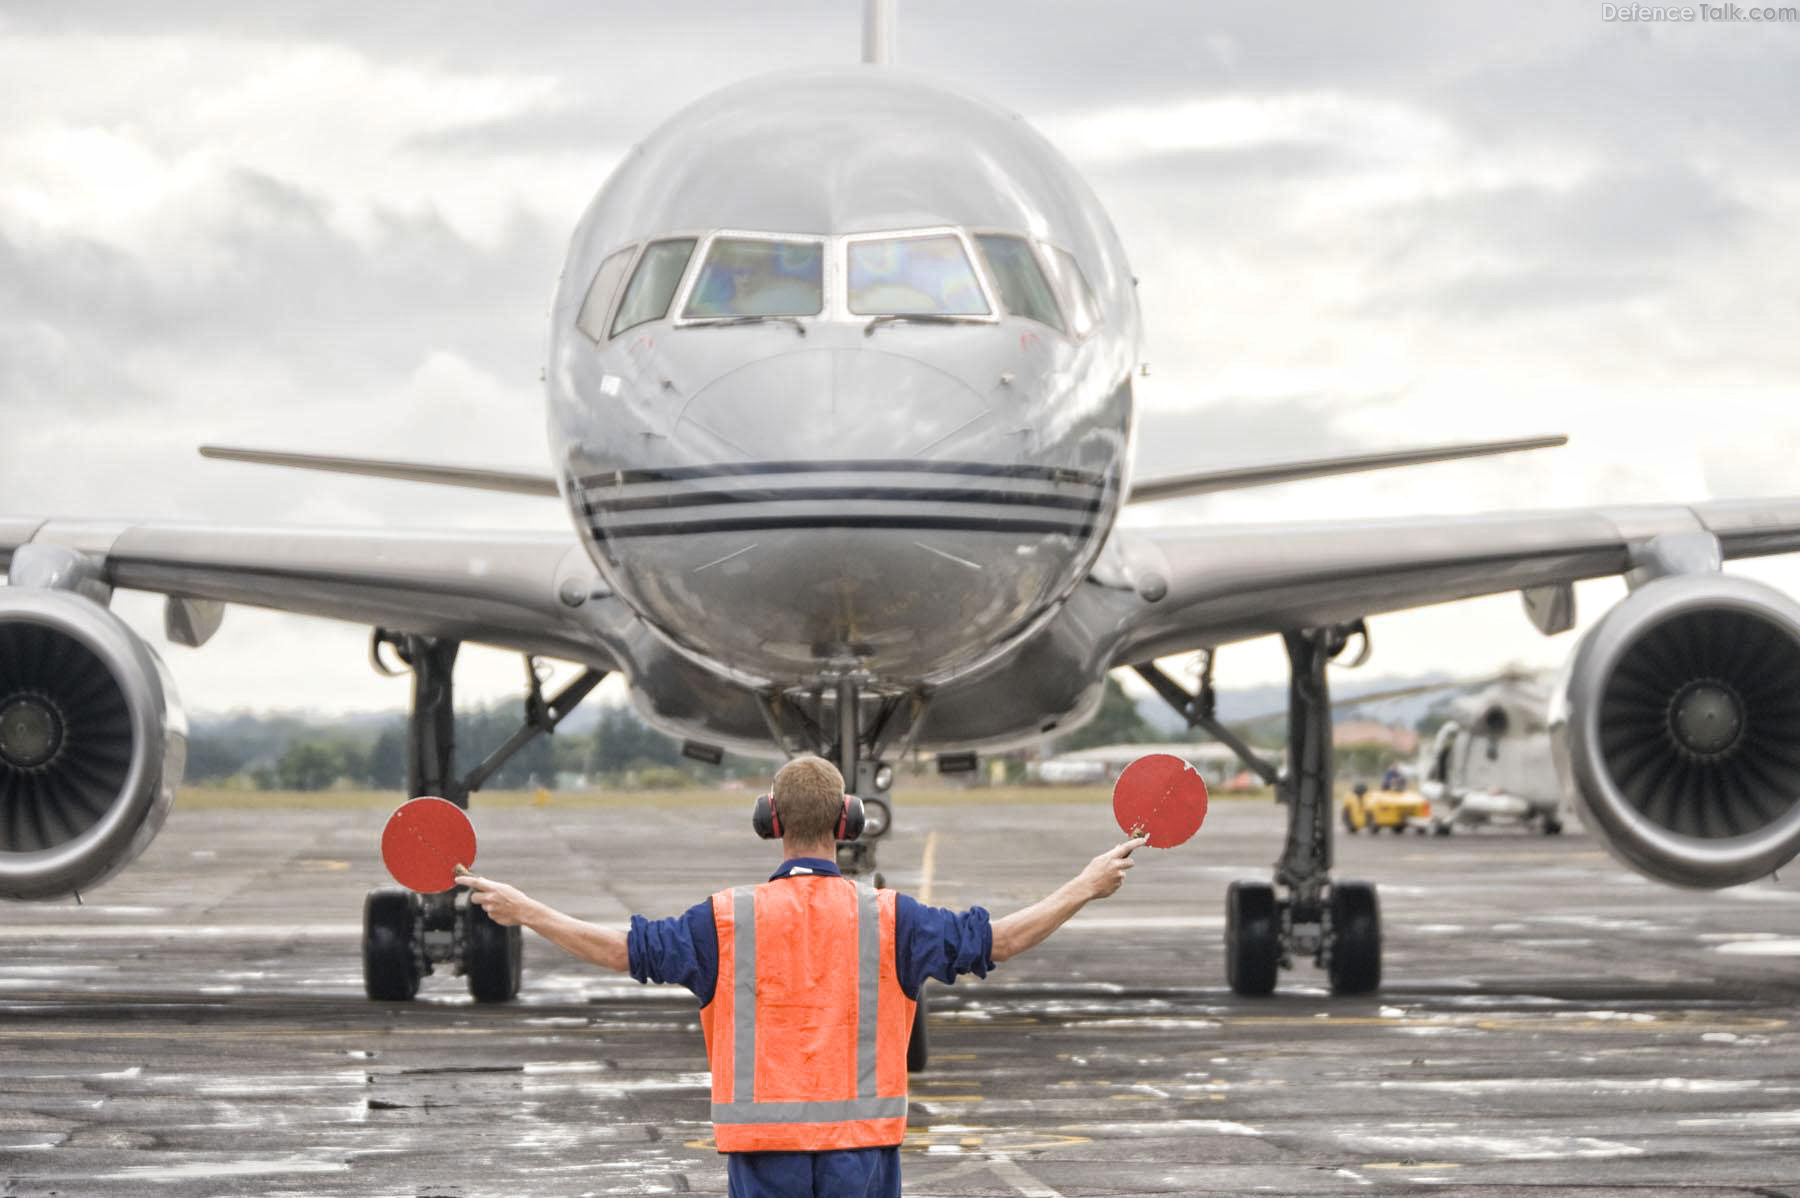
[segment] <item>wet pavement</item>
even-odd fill
[[[1281,828],[1272,803],[1218,803],[1195,841],[1166,855],[1148,851],[1123,892],[983,982],[931,991],[932,1068],[916,1078],[905,1164],[908,1195],[1364,1194],[1368,1192],[1800,1194],[1800,877],[1711,895],[1662,888],[1622,871],[1586,834],[1343,837],[1340,874],[1379,882],[1388,948],[1384,991],[1368,999],[1332,1000],[1310,964],[1285,975],[1273,999],[1238,1000],[1224,988],[1219,948],[1223,890],[1234,877],[1267,877]],[[724,1170],[707,1143],[705,1066],[692,998],[585,967],[528,936],[525,996],[510,1006],[475,1006],[454,977],[427,978],[420,1002],[377,1006],[361,998],[357,923],[384,811],[202,810],[179,807],[145,857],[86,905],[8,905],[0,932],[0,1196],[251,1195],[555,1196],[724,1192]],[[767,874],[772,850],[751,837],[743,804],[477,808],[481,869],[594,920],[674,913],[715,887]],[[1002,913],[1038,897],[1117,836],[1100,803],[986,804],[973,792],[965,804],[903,802],[881,858],[889,882],[952,906],[980,902]]]

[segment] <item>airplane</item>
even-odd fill
[[[1141,318],[1129,261],[1105,210],[1068,161],[1018,115],[887,64],[882,23],[871,21],[865,64],[784,72],[725,87],[674,116],[632,150],[596,194],[573,234],[551,312],[545,394],[551,458],[545,473],[213,446],[207,456],[537,496],[567,509],[567,534],[260,527],[0,516],[0,896],[23,901],[84,893],[131,863],[161,827],[182,773],[186,725],[159,655],[108,608],[115,589],[162,594],[169,640],[199,649],[234,604],[368,625],[376,666],[411,673],[408,790],[466,804],[505,753],[554,728],[608,673],[622,674],[638,712],[704,760],[732,751],[830,756],[871,810],[867,831],[839,852],[852,875],[868,876],[892,817],[892,761],[930,751],[945,771],[974,768],[978,755],[1074,728],[1093,713],[1110,670],[1130,667],[1190,722],[1237,749],[1249,768],[1280,786],[1287,832],[1272,878],[1235,882],[1226,897],[1225,978],[1238,995],[1269,995],[1283,969],[1310,958],[1344,996],[1381,985],[1381,923],[1375,887],[1333,877],[1330,665],[1368,656],[1367,616],[1513,590],[1546,636],[1574,627],[1574,582],[1623,574],[1631,589],[1576,645],[1550,710],[1549,731],[1587,826],[1629,866],[1672,885],[1725,887],[1764,877],[1800,852],[1800,605],[1775,589],[1721,571],[1723,561],[1800,550],[1800,498],[1230,526],[1121,528],[1123,507],[1245,487],[1553,446],[1564,438],[1534,437],[1277,462],[1139,480],[1132,471]],[[375,889],[364,904],[363,969],[372,999],[408,1000],[435,965],[451,965],[480,1000],[507,1000],[520,992],[520,940],[455,897]],[[531,671],[524,721],[508,745],[464,775],[456,769],[451,723],[456,655],[470,642],[578,664],[580,676],[548,697]],[[1279,773],[1214,718],[1211,666],[1222,645],[1280,636],[1291,668],[1287,770]],[[1157,659],[1206,650],[1197,690],[1168,675]]]
[[[1534,827],[1546,835],[1559,835],[1564,829],[1564,785],[1556,765],[1547,719],[1552,680],[1527,673],[1502,677],[1474,693],[1457,697],[1451,704],[1451,716],[1421,753],[1418,771],[1421,792],[1431,803],[1430,831],[1440,836],[1502,822]]]

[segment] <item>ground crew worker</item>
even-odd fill
[[[901,1193],[898,1148],[906,1130],[906,1052],[916,1000],[927,977],[951,984],[958,975],[984,976],[992,966],[1037,945],[1091,900],[1117,892],[1141,838],[1127,841],[1095,857],[1077,876],[1029,907],[993,922],[981,906],[959,912],[926,906],[907,896],[848,882],[836,865],[836,845],[860,816],[860,801],[846,796],[841,774],[831,762],[811,756],[791,760],[776,775],[771,794],[759,802],[758,820],[782,839],[784,861],[765,884],[720,891],[677,917],[655,920],[633,915],[628,933],[601,927],[557,911],[506,884],[471,875],[460,879],[496,923],[525,926],[580,958],[649,981],[683,984],[698,997],[711,1071],[715,1143],[728,1157],[729,1193],[742,1198],[888,1198]]]

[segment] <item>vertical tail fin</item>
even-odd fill
[[[877,65],[887,65],[893,62],[895,19],[895,0],[864,0],[863,63]]]

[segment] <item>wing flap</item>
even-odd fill
[[[69,545],[101,559],[106,580],[116,587],[336,619],[601,664],[606,653],[585,633],[561,595],[579,591],[583,602],[602,589],[583,551],[566,535],[544,534],[240,527],[64,521],[10,521],[0,518],[0,555],[8,559],[18,545],[35,542]]]
[[[1663,534],[1703,531],[1715,534],[1727,559],[1800,551],[1800,500],[1731,501],[1684,506],[1669,505],[1195,529],[1135,529],[1167,560],[1168,590],[1158,603],[1116,589],[1105,602],[1113,609],[1115,639],[1110,657],[1115,666],[1300,627],[1334,623],[1448,601],[1624,574],[1635,565],[1634,554],[1652,539]]]

